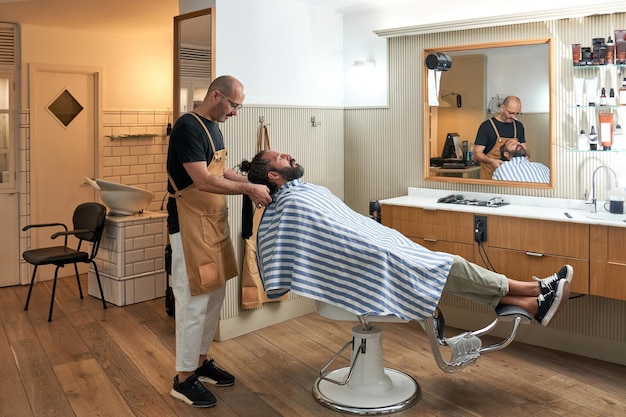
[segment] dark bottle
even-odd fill
[[[600,106],[606,106],[608,103],[606,93],[606,91],[604,87],[601,89],[601,93],[599,102]]]
[[[591,128],[589,136],[589,149],[592,150],[597,150],[598,148],[598,137],[594,125],[592,125]]]

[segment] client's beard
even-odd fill
[[[304,168],[300,165],[296,165],[291,167],[286,167],[279,170],[277,170],[286,181],[290,181],[292,180],[301,178],[304,174]]]
[[[511,158],[521,156],[526,156],[527,152],[526,149],[522,148],[509,152]]]

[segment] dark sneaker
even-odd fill
[[[557,281],[556,289],[545,294],[541,294],[537,297],[538,309],[534,317],[536,320],[544,326],[547,326],[550,321],[559,311],[562,306],[564,301],[568,299],[569,295],[569,282],[565,279],[561,279]]]
[[[192,406],[199,408],[206,408],[214,406],[217,402],[216,398],[198,379],[197,375],[192,375],[183,382],[180,383],[177,375],[174,379],[173,387],[170,393],[171,396]]]
[[[551,291],[555,291],[557,287],[559,280],[564,279],[569,283],[571,283],[573,276],[573,269],[570,265],[566,265],[562,268],[556,273],[548,277],[541,279],[534,277],[532,278],[537,281],[541,290],[541,294],[545,295]]]
[[[214,385],[220,387],[231,386],[234,384],[235,380],[234,376],[224,370],[215,365],[214,360],[213,359],[209,360],[205,360],[202,366],[196,369],[195,372],[196,375],[201,382]]]

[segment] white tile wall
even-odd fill
[[[141,188],[154,192],[155,196],[153,200],[148,206],[148,210],[157,211],[161,209],[161,202],[166,191],[167,178],[165,165],[167,153],[168,137],[165,135],[167,124],[172,118],[167,111],[153,111],[106,110],[103,115],[103,129],[101,167],[100,178],[107,180]],[[155,135],[150,137],[109,138],[113,136],[132,135],[140,135],[151,134]]]
[[[103,236],[96,261],[106,301],[121,306],[132,304],[164,296],[167,276],[165,271],[164,252],[166,241],[166,217],[165,213],[145,212],[139,215],[116,217],[107,217]],[[100,298],[94,268],[89,268],[89,295]]]

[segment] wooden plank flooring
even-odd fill
[[[166,315],[164,298],[120,308],[112,305],[104,311],[99,300],[88,296],[80,301],[75,279],[66,278],[59,280],[52,324],[47,322],[51,285],[48,281],[34,286],[29,312],[22,311],[28,288],[20,286],[0,289],[0,416],[27,417],[61,416],[65,417],[124,416],[319,417],[343,415],[320,405],[311,395],[311,389],[320,369],[350,339],[353,323],[327,320],[314,313],[226,341],[213,343],[212,353],[218,364],[236,375],[237,383],[232,387],[212,389],[218,399],[218,406],[208,409],[194,409],[170,397],[175,358],[174,319]],[[626,367],[586,358],[516,343],[501,351],[485,355],[476,365],[456,374],[445,374],[436,366],[424,333],[416,323],[404,324],[382,324],[385,366],[403,370],[419,381],[422,391],[421,400],[410,409],[394,414],[399,417],[416,416],[626,416]],[[336,361],[337,367],[348,365],[348,353]],[[84,275],[81,280],[86,295],[87,279]]]

